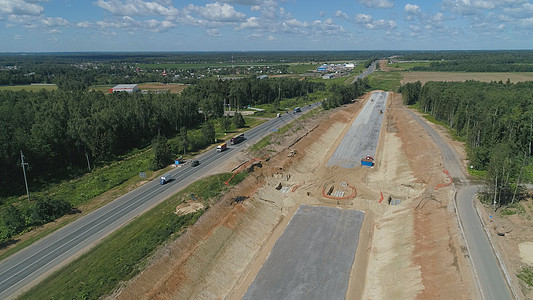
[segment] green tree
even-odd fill
[[[4,233],[5,237],[3,238],[8,238],[21,232],[25,227],[25,219],[21,212],[13,205],[8,205],[2,213],[0,226],[4,227]]]
[[[171,154],[167,139],[159,133],[154,140],[152,144],[154,155],[151,165],[152,170],[157,170],[166,167],[170,163],[171,159]]]
[[[221,125],[222,129],[226,132],[230,130],[232,125],[231,117],[225,116],[221,119]]]
[[[238,113],[236,113],[233,120],[234,125],[238,128],[242,128],[246,125],[245,122],[244,118],[243,118],[242,114]]]
[[[215,131],[213,124],[211,122],[207,122],[202,126],[201,131],[204,143],[207,145],[209,145],[215,142],[216,142],[216,138]]]

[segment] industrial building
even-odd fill
[[[132,93],[137,92],[139,91],[138,86],[137,84],[120,84],[110,89],[110,91],[111,93],[116,92],[125,92]]]

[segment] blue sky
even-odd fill
[[[533,49],[533,0],[428,0],[424,1],[382,0],[229,0],[209,1],[130,0],[0,0],[0,52],[120,51],[239,51],[280,50],[444,50],[467,49]]]

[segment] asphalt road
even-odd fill
[[[479,218],[473,206],[473,198],[477,192],[478,186],[470,184],[466,178],[460,167],[462,162],[455,151],[445,142],[437,132],[417,115],[409,109],[411,115],[426,131],[436,144],[441,151],[445,168],[449,171],[450,175],[454,180],[454,183],[457,190],[456,201],[459,220],[462,225],[468,249],[483,299],[505,300],[513,298],[506,280],[483,228]]]
[[[357,76],[353,79],[352,84],[358,80],[358,79],[362,79],[367,76],[371,73],[374,72],[376,65],[378,61],[374,61],[365,71]]]
[[[0,262],[0,299],[10,299],[15,297],[39,282],[52,272],[67,264],[87,251],[102,239],[137,216],[148,210],[194,181],[208,173],[210,169],[237,154],[239,148],[256,142],[263,137],[291,122],[309,110],[321,104],[319,102],[301,108],[301,113],[288,113],[260,125],[250,130],[245,133],[246,140],[236,145],[231,145],[226,151],[219,153],[214,149],[200,155],[196,159],[200,161],[200,165],[193,168],[187,164],[170,172],[173,179],[165,185],[159,185],[159,179],[151,181],[97,210],[58,230],[37,242],[14,254]],[[374,70],[369,68],[364,76],[369,74]]]
[[[351,270],[355,255],[360,231],[364,216],[363,212],[355,210],[347,210],[331,207],[317,207],[302,205],[293,217],[285,230],[272,249],[271,253],[247,291],[243,299],[270,299],[274,300],[283,299],[345,299]]]
[[[361,159],[368,155],[374,157],[377,147],[386,106],[386,101],[388,96],[388,92],[373,92],[370,99],[366,103],[344,137],[325,166],[340,166],[344,168],[353,168],[360,165]],[[378,113],[382,110],[382,114]]]
[[[245,133],[246,140],[236,145],[230,145],[226,151],[217,152],[215,148],[197,157],[200,162],[200,166],[192,167],[188,164],[169,172],[173,179],[165,185],[159,185],[159,179],[151,181],[95,211],[60,229],[37,242],[0,262],[0,299],[7,299],[16,296],[48,275],[53,271],[66,264],[87,251],[103,238],[168,197],[207,173],[212,167],[216,166],[237,153],[239,149],[250,143],[255,143],[261,138],[285,125],[320,103],[316,103],[309,106],[302,107],[302,112],[296,114],[290,113],[282,115],[282,117],[273,119],[250,130]]]

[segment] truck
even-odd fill
[[[235,137],[231,138],[230,143],[232,145],[233,145],[237,144],[245,140],[244,134],[241,134]]]
[[[374,165],[374,158],[372,156],[368,155],[365,158],[361,159],[361,166],[366,166],[373,167]]]
[[[217,151],[220,152],[221,152],[227,149],[227,143],[221,143],[223,144],[219,144],[217,147]]]
[[[171,178],[171,175],[170,174],[166,174],[160,177],[160,184],[163,185],[169,182]]]
[[[296,107],[294,110],[294,113],[298,113],[301,112],[301,108],[300,107]]]

